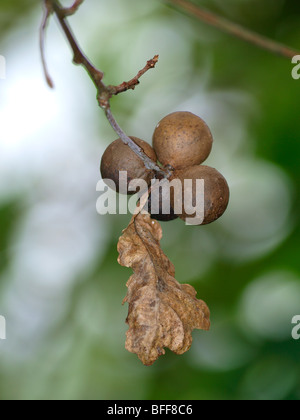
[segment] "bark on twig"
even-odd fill
[[[165,0],[172,5],[178,6],[201,21],[206,23],[234,36],[270,52],[290,59],[297,55],[300,55],[300,51],[295,50],[252,31],[247,29],[242,26],[222,17],[195,4],[188,0]]]
[[[79,6],[83,3],[83,0],[78,0],[74,2],[73,6],[67,9],[63,8],[58,0],[44,0],[45,12],[40,35],[40,42],[43,66],[48,85],[53,88],[53,83],[49,74],[46,63],[44,49],[44,44],[45,32],[49,18],[53,12],[55,14],[62,29],[70,45],[73,52],[73,60],[74,64],[83,66],[92,80],[97,90],[97,98],[99,106],[104,110],[109,122],[114,130],[125,144],[127,144],[132,150],[143,162],[146,168],[156,171],[157,174],[167,177],[170,172],[161,168],[146,155],[141,147],[136,144],[121,128],[117,122],[111,111],[110,104],[110,100],[112,96],[117,95],[130,89],[134,89],[139,83],[139,79],[149,70],[154,68],[158,61],[158,55],[148,61],[145,67],[132,79],[128,82],[124,82],[117,86],[106,86],[103,82],[104,73],[96,68],[86,56],[81,49],[68,23],[66,18],[77,11]]]

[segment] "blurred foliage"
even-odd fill
[[[9,0],[1,0],[0,28],[0,32],[1,36],[5,35],[7,32],[15,27],[19,24],[21,19],[28,18],[28,14],[32,11],[34,7],[38,7],[41,3],[37,0],[14,0],[13,2]]]
[[[0,273],[6,266],[9,260],[9,250],[7,246],[8,243],[15,225],[17,222],[19,213],[18,208],[18,204],[15,202],[8,203],[3,203],[0,207],[0,230],[1,234],[0,239]]]
[[[24,259],[23,286],[7,292],[1,286],[0,313],[7,312],[15,340],[0,343],[0,399],[283,399],[298,400],[300,396],[300,343],[291,339],[291,319],[298,307],[300,312],[300,261],[299,256],[300,206],[300,133],[299,112],[300,82],[291,78],[292,63],[219,32],[159,1],[122,0],[118,9],[110,2],[86,0],[77,16],[73,17],[74,27],[87,51],[105,72],[107,83],[117,83],[132,76],[140,65],[161,47],[168,57],[161,56],[161,62],[156,71],[147,75],[137,90],[114,99],[113,108],[123,126],[140,137],[162,117],[176,108],[193,106],[194,113],[202,94],[208,120],[215,134],[216,158],[210,162],[217,165],[221,162],[232,187],[233,206],[243,196],[249,204],[249,218],[230,220],[230,213],[214,225],[198,229],[186,227],[179,221],[164,225],[163,249],[177,267],[177,279],[181,282],[191,282],[212,310],[212,331],[207,334],[195,330],[192,350],[179,358],[168,351],[151,369],[141,366],[137,358],[124,350],[126,308],[121,305],[130,271],[118,266],[116,246],[120,233],[128,224],[129,216],[108,216],[93,220],[93,229],[105,243],[105,247],[86,262],[86,266],[72,273],[71,289],[56,300],[54,292],[46,305],[47,288],[44,293],[34,285],[26,291],[36,300],[30,305],[60,308],[54,321],[41,330],[36,327],[35,333],[26,340],[20,331],[36,314],[27,309],[24,326],[18,314],[23,312],[14,303],[13,293],[17,293],[21,303],[31,272],[25,260],[36,232],[29,229],[27,242],[19,244],[20,219],[27,220],[29,210],[20,214],[13,199],[9,204],[6,197],[0,199],[0,285],[13,283],[15,267]],[[196,0],[202,5],[259,32],[300,49],[300,4],[292,0],[226,0]],[[0,32],[2,39],[17,32],[21,19],[23,28],[37,29],[38,1],[0,0]],[[107,122],[99,113],[92,93],[87,124],[93,123],[102,143],[93,142],[98,155],[90,154],[90,166],[97,166],[101,152],[114,136],[106,126]],[[251,180],[263,162],[266,176],[259,184],[244,182],[244,177]],[[78,184],[67,186],[76,194],[82,172],[74,160],[71,165]],[[100,15],[102,8],[109,18],[98,27],[94,7]],[[44,174],[41,166],[33,179],[34,189]],[[268,239],[260,238],[257,225],[268,229]],[[68,56],[60,71],[68,74],[71,70]],[[276,324],[270,333],[271,320],[283,322],[282,331]],[[36,205],[45,198],[42,194],[35,193]],[[84,74],[80,74],[84,90],[88,90]],[[251,244],[253,239],[253,254],[243,253]],[[261,325],[251,312],[262,314]],[[108,35],[104,45],[94,41]],[[280,228],[274,215],[278,213],[282,224]],[[241,223],[241,228],[232,229],[233,223]],[[11,48],[19,48],[17,39]],[[78,244],[71,243],[71,253]],[[79,215],[84,204],[76,208]],[[93,193],[89,197],[93,208]],[[257,242],[250,236],[257,234]],[[257,196],[265,202],[256,202]],[[74,217],[70,211],[68,221]],[[253,310],[248,305],[254,301]],[[40,264],[37,256],[34,264]]]

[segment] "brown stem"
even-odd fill
[[[119,136],[123,142],[129,146],[133,151],[143,162],[145,167],[150,170],[154,170],[157,174],[166,177],[167,173],[146,155],[142,148],[138,145],[129,137],[125,134],[118,124],[113,115],[109,106],[105,110],[106,116],[109,122],[114,130]]]
[[[157,54],[153,59],[149,60],[144,68],[138,72],[138,74],[132,79],[128,82],[124,82],[118,86],[108,86],[108,87],[113,95],[117,95],[126,91],[130,89],[134,90],[136,86],[140,83],[139,79],[149,70],[154,68],[159,60],[159,56]]]
[[[106,86],[102,81],[104,74],[95,67],[93,65],[84,54],[80,48],[77,41],[74,36],[71,29],[65,18],[76,11],[83,0],[76,1],[70,9],[63,9],[58,0],[44,0],[46,11],[45,17],[43,21],[41,32],[41,49],[45,73],[49,84],[52,83],[47,70],[44,53],[44,35],[47,22],[51,13],[54,12],[57,17],[58,21],[66,36],[72,49],[74,56],[73,60],[76,65],[81,65],[85,68],[95,85],[98,92],[97,97],[99,105],[105,112],[107,118],[112,127],[124,143],[128,145],[132,150],[143,162],[146,168],[150,170],[154,170],[157,174],[165,177],[169,177],[169,171],[161,168],[146,155],[141,147],[139,146],[130,138],[126,134],[117,123],[110,109],[110,100],[112,96],[128,90],[133,89],[139,84],[140,77],[146,73],[150,69],[154,68],[160,57],[156,56],[147,62],[146,66],[132,79],[128,82],[125,82],[118,86]]]
[[[70,16],[76,13],[81,4],[85,1],[83,0],[75,0],[73,5],[71,7],[63,9],[65,17],[66,16]]]
[[[180,7],[198,19],[227,33],[257,46],[270,52],[290,59],[297,55],[300,55],[300,52],[293,49],[247,29],[227,19],[221,17],[214,13],[194,4],[188,0],[165,0],[169,3]]]
[[[67,22],[66,21],[66,17],[65,10],[62,8],[57,0],[51,0],[53,10],[56,15],[59,22],[69,42],[74,54],[73,60],[74,64],[81,65],[85,68],[95,85],[98,90],[105,89],[105,85],[101,82],[103,78],[104,74],[93,66],[93,65],[83,53],[80,48],[77,41],[74,36]]]
[[[42,23],[40,29],[40,50],[42,61],[43,68],[47,83],[50,88],[54,88],[54,84],[49,73],[45,56],[45,33],[50,16],[51,16],[52,10],[50,3],[47,1],[45,1],[44,6],[44,14]]]

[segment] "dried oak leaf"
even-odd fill
[[[132,219],[130,224],[121,237],[118,244],[119,258],[119,264],[133,269],[134,273],[127,283],[128,292],[124,301],[129,303],[129,311],[127,321],[129,328],[127,332],[126,348],[129,352],[136,353],[144,365],[150,366],[165,352],[164,348],[168,348],[177,354],[182,354],[190,349],[192,342],[192,329],[210,330],[210,313],[206,304],[202,301],[195,298],[197,293],[192,286],[179,284],[175,279],[175,270],[173,265],[164,254],[160,247],[160,241],[162,237],[162,230],[159,223],[151,219],[149,215],[140,213]]]

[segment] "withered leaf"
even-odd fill
[[[164,254],[160,246],[160,241],[162,237],[162,230],[159,223],[151,219],[149,215],[139,213],[132,221],[121,237],[118,244],[119,262],[122,266],[131,267],[134,273],[127,283],[128,292],[124,301],[129,303],[129,311],[127,321],[129,328],[127,332],[126,349],[132,353],[136,353],[145,366],[152,365],[161,355],[165,354],[164,348],[168,348],[177,354],[182,354],[190,349],[192,342],[192,331],[195,329],[210,330],[210,313],[208,307],[203,301],[196,299],[197,292],[192,286],[179,284],[175,279],[175,270],[173,265]]]

